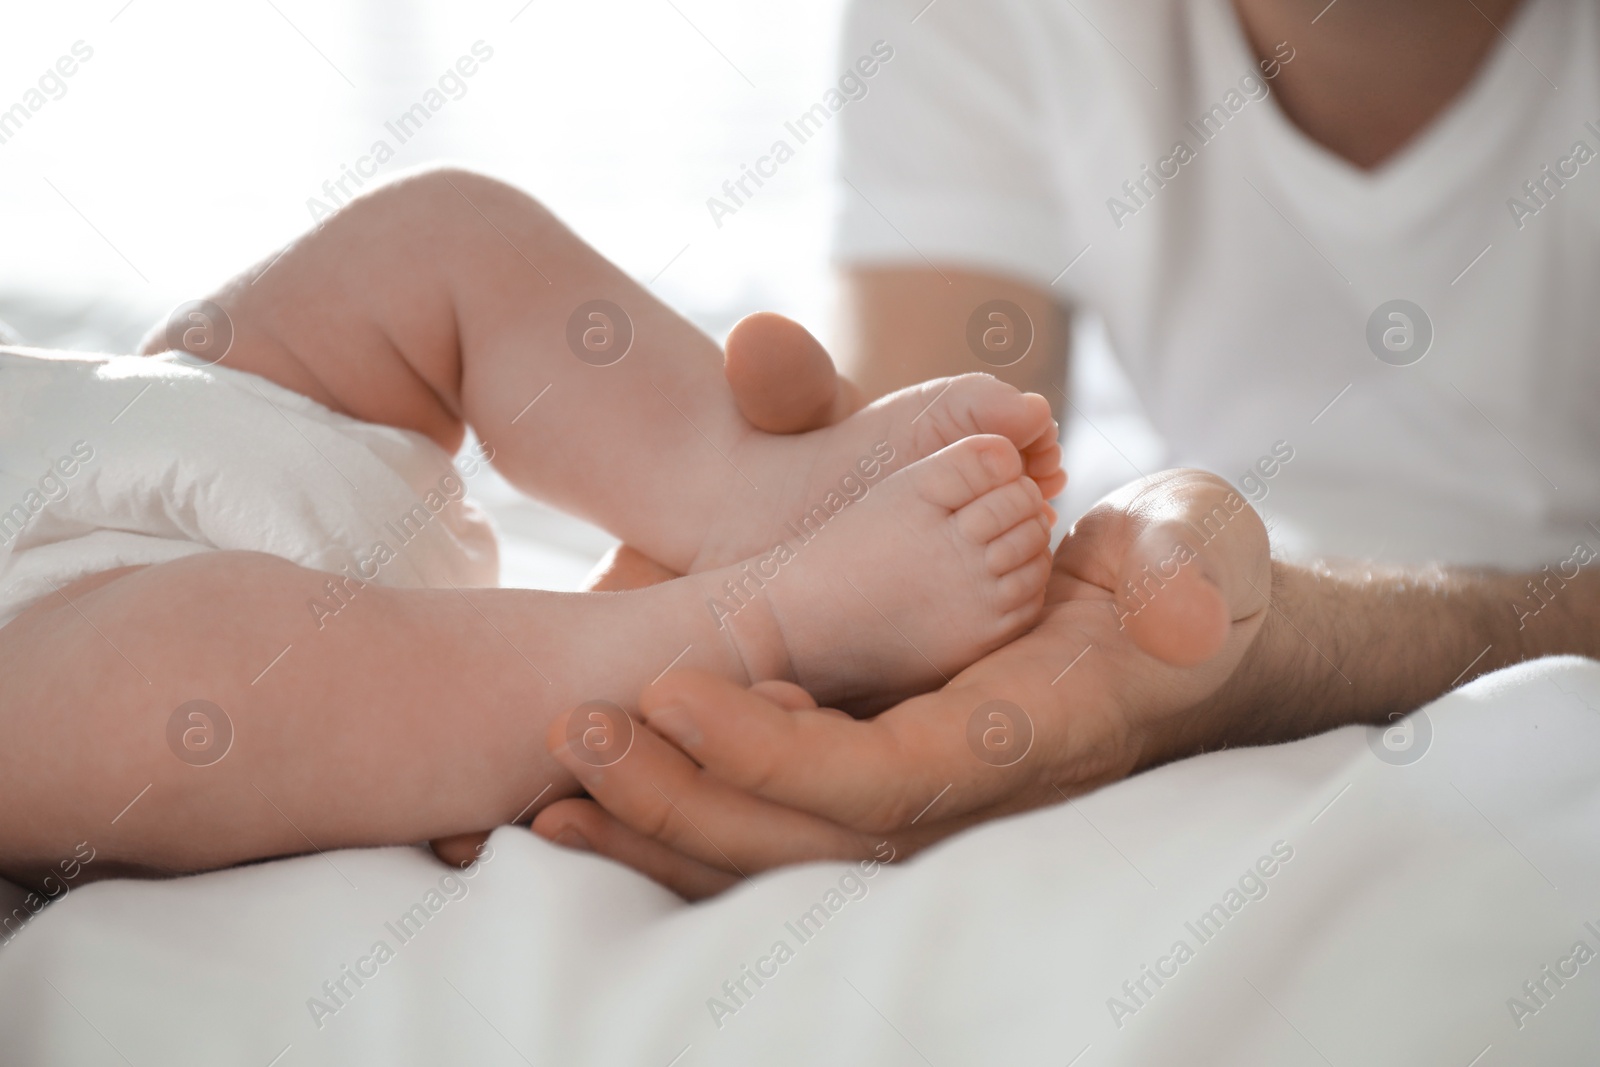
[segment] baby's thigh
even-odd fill
[[[445,275],[438,225],[428,209],[439,197],[437,182],[418,177],[381,188],[346,205],[312,230],[253,264],[149,334],[140,349],[143,355],[186,348],[187,316],[198,312],[214,335],[226,338],[220,366],[254,374],[308,397],[337,412],[369,422],[416,430],[453,453],[465,436],[455,397],[459,375],[456,363],[458,318],[453,292],[460,282]],[[194,355],[215,358],[216,341]]]

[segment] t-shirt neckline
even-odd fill
[[[1461,187],[1472,182],[1481,165],[1501,151],[1505,137],[1515,130],[1541,93],[1553,91],[1539,70],[1513,45],[1514,34],[1530,32],[1550,16],[1555,0],[1525,0],[1465,88],[1409,141],[1377,167],[1366,171],[1312,139],[1291,120],[1272,95],[1255,132],[1264,142],[1256,158],[1268,161],[1280,174],[1279,188],[1293,199],[1298,210],[1338,225],[1377,225],[1385,229],[1402,220],[1415,221],[1426,209],[1426,202],[1447,203]],[[1257,69],[1254,54],[1230,0],[1215,0],[1203,7],[1211,17],[1202,31],[1213,39],[1203,53],[1222,57],[1228,71]]]

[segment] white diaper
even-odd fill
[[[487,517],[465,497],[462,478],[443,449],[417,432],[361,422],[248,372],[182,363],[176,355],[42,358],[0,353],[0,626],[7,623],[34,601],[81,577],[122,566],[159,563],[210,550],[248,550],[270,553],[304,566],[395,587],[494,586],[498,578],[497,543]]]

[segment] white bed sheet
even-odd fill
[[[418,849],[349,850],[165,882],[99,882],[68,893],[0,951],[0,1060],[25,1064],[674,1064],[1277,1064],[1576,1064],[1600,1059],[1600,958],[1576,961],[1575,945],[1600,949],[1600,664],[1566,658],[1524,665],[1478,681],[1426,709],[1431,738],[1420,761],[1394,766],[1376,756],[1369,731],[1353,727],[1291,745],[1219,752],[1156,770],[1071,803],[982,826],[898,867],[879,869],[803,942],[788,925],[840,887],[846,865],[811,865],[762,876],[711,903],[692,906],[599,857],[557,850],[521,829],[502,829],[464,896],[446,901],[403,943],[388,925],[439,886],[444,869]],[[308,1003],[382,939],[395,953],[329,1016]],[[1192,925],[1280,841],[1274,869],[1204,942]],[[794,953],[737,1003],[723,989],[783,940]],[[1148,965],[1176,973],[1135,1000],[1122,988]],[[1193,956],[1162,963],[1181,939]],[[1573,972],[1558,986],[1540,969]],[[1522,983],[1544,982],[1537,1002]]]

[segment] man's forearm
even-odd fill
[[[1452,567],[1397,567],[1348,562],[1319,562],[1308,566],[1275,562],[1270,617],[1240,671],[1217,699],[1233,705],[1232,720],[1245,736],[1229,737],[1231,743],[1285,740],[1352,723],[1380,723],[1411,711],[1479,675],[1526,659],[1555,654],[1600,655],[1600,577],[1574,558],[1533,573],[1513,573]]]

